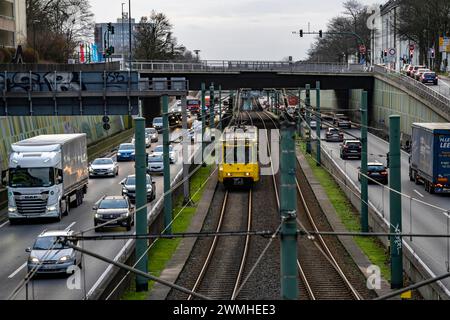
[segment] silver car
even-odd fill
[[[170,163],[173,164],[177,162],[178,160],[178,153],[171,144],[170,146],[169,144],[169,153]],[[160,145],[156,146],[151,155],[162,156],[163,156],[163,145]]]
[[[162,155],[150,155],[148,159],[148,171],[151,173],[160,173],[162,174],[164,170],[164,164]]]
[[[81,266],[82,261],[82,257],[80,252],[73,249],[62,243],[58,242],[58,237],[65,237],[73,235],[73,230],[55,230],[53,231],[44,231],[38,236],[31,248],[27,248],[26,251],[30,253],[27,264],[28,272],[35,270],[37,274],[52,273],[72,273],[76,270],[69,268],[75,266]],[[77,245],[77,242],[69,242],[74,245]]]
[[[90,177],[101,176],[117,176],[119,173],[119,167],[116,161],[115,161],[111,158],[96,158],[89,166],[89,175]]]
[[[151,141],[152,143],[151,136],[149,134],[145,133],[145,144],[146,148],[147,148],[151,146]],[[135,144],[135,136],[133,136],[131,143],[134,144]]]
[[[158,142],[159,138],[158,131],[154,128],[146,128],[145,130],[146,134],[148,134],[150,136],[151,142]]]

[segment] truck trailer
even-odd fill
[[[19,220],[38,218],[54,218],[59,222],[63,215],[68,215],[70,208],[80,206],[87,191],[89,177],[86,134],[57,134],[37,136],[17,142],[11,145],[12,151],[10,155],[8,173],[4,176],[3,183],[7,185],[8,193],[8,216],[11,224]]]
[[[409,160],[409,178],[417,184],[424,184],[426,192],[432,193],[450,193],[450,123],[413,123],[412,128],[412,139],[411,154]]]

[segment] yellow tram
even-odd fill
[[[223,183],[226,187],[235,186],[251,186],[260,179],[260,173],[258,159],[258,129],[254,126],[243,126],[232,126],[225,128],[221,138],[221,160],[219,166],[218,180]]]

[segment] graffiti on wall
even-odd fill
[[[10,72],[0,73],[0,90],[8,92],[25,92],[32,91],[49,92],[80,91],[100,91],[105,89],[108,91],[116,91],[127,90],[130,82],[131,90],[138,90],[138,74],[134,72],[132,73],[116,71],[118,72],[25,72]]]

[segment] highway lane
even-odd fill
[[[450,197],[443,195],[432,195],[425,191],[423,185],[417,185],[409,180],[408,170],[409,170],[408,154],[402,151],[401,156],[401,165],[402,171],[401,176],[402,188],[402,192],[412,198],[402,197],[402,209],[403,231],[408,232],[438,234],[449,234],[449,217],[444,211],[423,203],[428,203],[432,205],[446,210],[450,209]],[[437,276],[447,271],[449,255],[450,255],[447,239],[443,238],[415,238],[412,240],[406,237],[405,240],[416,252],[419,256],[430,268]],[[329,153],[334,160],[347,174],[350,179],[356,186],[360,187],[357,174],[360,164],[360,160],[342,160],[339,155],[339,143],[326,142],[322,140],[322,145],[324,150]],[[389,190],[379,185],[371,185],[369,187],[369,200],[389,222]],[[386,165],[386,154],[389,148],[389,144],[385,141],[373,135],[369,134],[368,141],[368,161],[378,160]],[[360,130],[353,129],[348,131],[356,136],[360,136]],[[444,285],[450,289],[450,279],[443,280]],[[322,139],[325,139],[325,130],[322,130]],[[345,138],[351,138],[347,134]]]
[[[114,178],[100,178],[90,179],[88,192],[85,196],[84,202],[80,207],[72,209],[68,217],[64,217],[60,223],[44,222],[12,226],[7,223],[0,228],[0,299],[6,299],[27,273],[24,264],[28,256],[24,249],[32,245],[37,235],[45,229],[52,229],[64,227],[71,225],[74,231],[86,230],[93,227],[93,215],[92,206],[105,194],[112,195],[121,193],[120,181],[128,175],[134,173],[134,162],[120,162],[119,176]],[[81,271],[82,278],[80,289],[69,290],[66,284],[68,278],[58,277],[47,277],[34,280],[29,287],[30,298],[32,297],[31,293],[34,292],[34,299],[82,299],[106,268],[108,264],[92,258],[84,256],[84,267]],[[126,240],[86,242],[82,245],[87,249],[99,253],[110,258],[114,258],[124,245]],[[176,173],[182,168],[181,153],[181,144],[177,143],[175,149],[179,154],[179,161],[171,166],[171,177],[174,178]],[[163,192],[163,176],[154,176],[157,188],[157,198],[148,207],[149,211],[152,206],[161,196]],[[171,140],[176,139],[181,133],[181,129],[175,129],[171,135]],[[25,292],[23,288],[15,299],[25,299]],[[122,228],[115,228],[105,233],[113,232],[126,233]],[[159,142],[152,145],[151,150],[157,144],[162,144],[162,135],[160,135]],[[95,231],[89,231],[85,235],[93,235]]]

